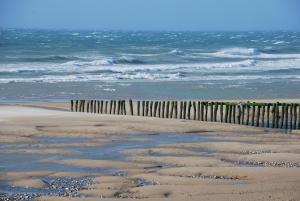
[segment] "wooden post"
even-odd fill
[[[200,119],[200,108],[201,104],[199,100],[198,102],[197,107],[197,115],[198,113],[197,118],[199,122]]]
[[[190,121],[191,118],[191,110],[192,104],[190,100],[188,103],[188,111],[187,116]]]
[[[293,121],[293,104],[290,104],[290,122],[289,120],[290,125],[289,128],[292,129],[293,129],[293,125],[292,127]]]
[[[229,107],[229,123],[232,123],[232,105],[230,102]]]
[[[220,121],[223,122],[223,104],[225,103],[221,102],[220,105]]]
[[[293,124],[294,127],[292,128],[297,129],[297,108],[298,104],[294,104],[294,124],[293,122],[294,126]]]
[[[288,110],[289,112],[289,106],[291,105],[287,104],[286,103],[285,112],[285,129],[288,129],[288,125],[289,115]]]
[[[298,129],[300,129],[300,104],[298,104]]]
[[[241,104],[238,104],[237,107],[238,107],[238,111],[237,122],[239,124],[241,124],[241,110],[242,112],[241,108]]]
[[[137,116],[140,116],[140,101],[137,101]]]
[[[280,128],[284,128],[284,124],[285,114],[285,103],[282,103],[281,110],[281,117]]]
[[[88,99],[87,104],[87,108],[86,112],[89,113],[89,107],[90,101]]]
[[[171,101],[171,105],[170,118],[172,119],[173,118],[174,106],[174,101]]]
[[[260,115],[261,105],[258,105],[258,108],[256,118],[256,126],[259,127],[260,123]]]
[[[151,101],[150,104],[150,115],[152,118],[153,114],[153,101]]]
[[[175,117],[177,120],[178,116],[178,101],[175,101]]]
[[[101,100],[100,103],[100,113],[103,114],[103,100]]]
[[[166,103],[166,110],[165,117],[168,118],[169,118],[169,108],[170,104],[168,100]]]
[[[145,116],[145,101],[142,101],[142,116]]]
[[[241,116],[242,114],[241,124],[244,125],[245,115],[245,105],[246,104],[242,103],[242,109]]]
[[[75,112],[78,112],[78,100],[76,100],[75,103]],[[72,110],[73,112],[73,107]]]
[[[183,110],[183,119],[186,119],[186,111],[187,103],[188,102],[184,101]]]
[[[105,114],[109,113],[108,112],[108,101],[105,101]]]
[[[134,114],[133,113],[133,103],[131,99],[129,101],[130,109],[130,113],[133,117]]]
[[[70,107],[71,112],[73,112],[73,104],[74,106],[73,100],[71,100]]]
[[[157,111],[158,102],[156,100],[154,104],[154,109],[153,116],[156,117]]]
[[[160,119],[161,116],[161,100],[158,104],[158,115]]]
[[[275,116],[275,128],[279,128],[279,118],[280,120],[279,111],[279,103],[278,101],[276,105]]]
[[[235,125],[236,121],[236,104],[235,103],[232,105],[233,109],[233,116],[232,114],[233,118],[233,122]]]
[[[94,113],[97,113],[97,102],[98,101],[94,100]]]
[[[197,107],[196,109],[196,103],[197,102],[193,101],[193,110],[194,116],[194,120],[196,120],[196,113],[197,109],[196,111]]]
[[[79,100],[79,104],[78,109],[79,112],[82,112],[82,100]]]
[[[166,117],[165,116],[165,101],[163,101],[162,104],[162,118]]]
[[[200,114],[201,121],[204,121],[204,102],[201,102],[201,116]]]
[[[255,103],[253,103],[252,108],[252,112],[251,125],[254,126],[255,124],[255,119],[256,107]]]
[[[267,126],[269,129],[270,125],[269,126],[270,119],[270,105],[268,102],[267,107]]]
[[[205,102],[205,121],[208,121],[208,102]]]
[[[275,123],[276,119],[275,121],[276,117],[275,118],[276,114],[276,105],[274,102],[272,109],[272,128],[275,128]]]
[[[124,115],[128,114],[127,113],[126,108],[126,101],[124,99],[123,101]]]
[[[93,102],[95,101],[91,100],[90,103],[90,113],[91,113],[95,112],[93,110]]]
[[[117,105],[116,107],[117,104],[115,99],[113,102],[113,114],[116,114],[116,109]]]
[[[225,123],[228,123],[228,110],[229,108],[227,103],[225,103]]]
[[[179,109],[180,116],[179,114],[180,117],[178,118],[182,119],[183,117],[183,103],[184,102],[180,101],[180,111]]]
[[[109,114],[112,114],[113,109],[112,111],[113,107],[112,108],[113,104],[113,100],[111,100],[110,103]]]
[[[220,103],[216,102],[215,104],[214,113],[214,122],[218,121],[217,120],[217,117],[218,105]]]
[[[146,107],[145,116],[148,116],[149,112],[149,101],[146,101]]]
[[[210,120],[212,123],[213,119],[213,114],[214,102],[210,102]]]
[[[249,125],[250,115],[250,105],[248,101],[246,105],[247,109],[246,107],[247,111],[247,116],[246,121],[246,125]]]
[[[262,127],[266,126],[265,125],[265,104],[263,104],[262,107]]]

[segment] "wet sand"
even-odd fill
[[[15,200],[79,200],[131,200],[135,198],[149,201],[174,200],[300,200],[300,132],[251,127],[237,125],[208,122],[191,121],[176,119],[162,119],[146,117],[101,115],[93,114],[67,112],[68,104],[55,103],[57,104],[42,104],[38,106],[6,105],[0,105],[0,200],[8,199]]]

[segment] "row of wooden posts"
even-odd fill
[[[191,120],[206,121],[229,123],[248,125],[260,127],[266,127],[288,129],[300,129],[300,104],[296,103],[272,103],[238,102],[218,102],[196,101],[137,101],[133,102],[132,100],[71,100],[71,112],[82,112],[102,114],[129,115],[144,116],[164,118],[175,118]]]

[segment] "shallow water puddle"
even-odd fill
[[[133,149],[159,148],[161,144],[191,143],[194,142],[208,142],[209,140],[198,133],[181,133],[183,134],[173,133],[135,134],[123,135],[125,134],[111,135],[107,136],[109,142],[105,143],[99,141],[99,146],[95,145],[89,147],[89,143],[93,143],[98,141],[88,138],[38,138],[34,139],[36,143],[33,143],[28,146],[27,145],[3,147],[0,150],[31,150],[62,149],[68,151],[74,152],[74,154],[57,154],[45,153],[41,154],[33,153],[24,153],[20,151],[16,153],[0,153],[0,159],[1,163],[0,167],[1,173],[10,172],[48,171],[55,172],[72,172],[83,173],[88,175],[93,174],[101,174],[121,176],[126,176],[126,172],[122,172],[109,168],[90,168],[54,163],[50,160],[75,159],[107,160],[118,161],[127,161],[128,155],[123,154],[122,151]],[[0,181],[0,198],[5,197],[10,199],[29,200],[33,197],[39,195],[55,195],[60,193],[64,196],[81,196],[75,193],[83,186],[82,183],[88,186],[91,183],[84,180],[64,177],[58,178],[45,177],[35,177],[41,179],[48,187],[39,189],[29,188],[14,187],[9,179]],[[80,185],[70,194],[68,190],[73,188],[66,185],[72,183]],[[138,185],[156,185],[142,181],[138,181]],[[57,146],[67,144],[69,145],[73,143],[75,146]],[[57,187],[51,187],[54,182]],[[155,168],[163,168],[163,165]],[[86,144],[86,146],[80,146]]]

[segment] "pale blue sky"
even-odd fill
[[[300,30],[300,0],[0,0],[0,27],[19,28],[71,29],[108,30],[204,30]]]

